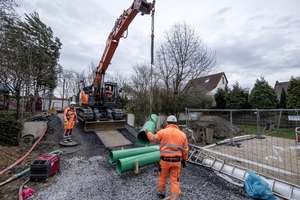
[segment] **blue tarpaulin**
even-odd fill
[[[248,175],[244,183],[244,187],[246,191],[249,196],[255,199],[271,200],[275,200],[277,199],[271,190],[269,189],[268,184],[267,182],[259,178],[254,172],[248,171],[247,170]]]

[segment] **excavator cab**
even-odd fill
[[[103,97],[103,106],[105,107],[109,106],[110,107],[117,107],[117,105],[115,106],[111,106],[118,103],[117,101],[118,99],[118,88],[116,83],[106,82],[102,88],[103,92],[102,91]]]

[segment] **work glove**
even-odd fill
[[[64,126],[67,126],[68,122],[69,121],[64,121]]]
[[[183,168],[187,167],[186,166],[186,160],[182,160],[181,163]]]

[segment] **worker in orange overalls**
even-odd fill
[[[180,192],[179,185],[180,174],[181,164],[184,168],[186,165],[186,161],[188,158],[188,144],[187,139],[185,133],[182,132],[177,125],[177,119],[174,115],[170,115],[167,119],[167,126],[163,129],[158,131],[154,136],[151,132],[147,130],[145,131],[148,138],[151,142],[160,143],[160,153],[159,170],[158,172],[159,176],[157,188],[159,198],[165,198],[166,190],[166,184],[168,176],[170,176],[170,181],[171,185],[170,190],[170,200],[178,200]]]
[[[110,87],[106,87],[106,94],[108,101],[111,101],[113,97],[113,92],[108,88]]]
[[[71,138],[72,130],[75,124],[75,122],[78,122],[76,112],[75,106],[76,104],[75,102],[71,102],[69,107],[67,107],[64,111],[63,117],[64,119],[64,127],[63,142],[67,142],[66,143],[69,141],[70,143],[72,140]]]

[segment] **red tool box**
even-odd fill
[[[31,171],[30,178],[32,180],[44,180],[48,178],[52,175],[60,171],[60,158],[58,154],[43,154],[43,155],[34,160],[30,166],[30,173]]]

